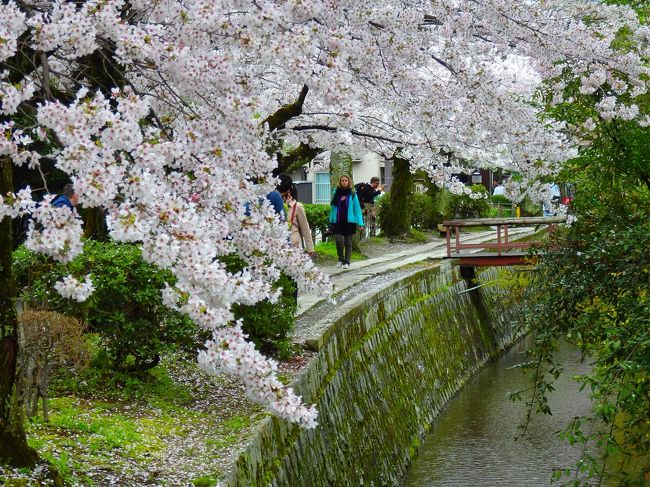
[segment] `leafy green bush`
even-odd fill
[[[318,232],[322,236],[329,226],[329,221],[330,205],[324,204],[303,204],[312,233]]]
[[[488,212],[486,216],[490,218],[503,218],[512,217],[513,215],[511,206],[495,205],[491,205]]]
[[[511,202],[508,198],[503,195],[495,194],[497,195],[492,195],[490,198],[491,200],[494,204],[509,205],[511,204]]]
[[[170,272],[161,270],[143,260],[137,245],[109,242],[85,241],[83,253],[65,266],[41,255],[36,255],[21,247],[14,254],[14,268],[18,283],[23,289],[22,297],[32,307],[50,309],[83,319],[92,331],[96,331],[101,337],[101,342],[106,351],[108,365],[115,369],[141,371],[157,365],[162,351],[175,345],[195,346],[194,323],[188,318],[163,306],[160,291],[165,282],[174,283],[174,278]],[[81,303],[61,297],[53,288],[53,284],[67,274],[82,276],[90,273],[95,291],[86,302]]]
[[[533,202],[533,201],[526,197],[519,205],[521,208],[521,216],[526,216],[530,217],[535,216],[542,216],[543,212],[543,209],[541,205]]]
[[[439,212],[434,200],[432,197],[425,193],[416,193],[418,192],[412,194],[411,205],[411,221],[412,227],[419,229],[434,229],[437,225],[443,221],[442,214]]]
[[[297,306],[295,299],[296,283],[289,277],[283,273],[278,281],[274,284],[273,289],[282,288],[282,292],[277,302],[271,303],[268,299],[253,305],[234,304],[233,309],[236,318],[243,320],[243,330],[256,345],[261,350],[266,353],[276,353],[281,359],[291,354],[289,335],[295,325],[295,313]],[[221,257],[229,272],[237,272],[245,267],[244,261],[235,256]]]
[[[426,233],[417,229],[411,228],[407,240],[408,242],[421,244],[422,243],[426,243],[430,241],[430,236]]]
[[[585,192],[578,201],[580,212],[576,223],[568,230],[557,232],[532,275],[533,279],[524,302],[528,307],[527,320],[536,343],[528,353],[533,360],[526,367],[532,371],[535,390],[531,395],[528,409],[551,413],[547,398],[558,369],[553,352],[564,341],[578,346],[592,365],[590,372],[576,379],[587,389],[594,404],[593,417],[577,417],[561,434],[566,439],[584,438],[590,441],[581,457],[579,466],[616,480],[615,485],[647,485],[648,457],[650,450],[648,415],[650,408],[650,340],[649,333],[650,279],[650,261],[647,256],[650,245],[650,191],[642,185],[635,187],[630,184],[622,190],[613,190],[611,195]],[[602,428],[592,428],[592,424],[603,424]],[[601,455],[606,447],[608,456]]]

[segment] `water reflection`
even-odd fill
[[[568,347],[561,348],[558,358],[566,369],[549,401],[554,415],[536,415],[525,438],[514,439],[525,416],[525,405],[521,402],[513,402],[508,399],[508,393],[526,387],[528,379],[520,370],[510,367],[525,360],[525,342],[520,342],[507,353],[478,374],[450,403],[427,436],[405,479],[404,487],[426,486],[548,486],[554,468],[572,466],[580,454],[579,447],[572,447],[558,439],[556,433],[567,425],[572,417],[589,413],[590,403],[586,392],[579,392],[577,383],[569,380],[568,376],[589,372],[588,364],[580,362],[580,353]]]

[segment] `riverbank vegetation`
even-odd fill
[[[552,414],[545,399],[562,368],[554,362],[554,353],[560,342],[567,341],[581,348],[586,360],[593,362],[592,373],[576,378],[589,392],[594,404],[593,416],[576,418],[561,434],[562,438],[584,449],[580,462],[575,468],[558,471],[557,476],[576,481],[581,477],[611,481],[619,485],[648,485],[650,386],[650,262],[646,253],[650,245],[650,200],[647,190],[628,188],[625,198],[619,199],[620,194],[613,194],[604,205],[580,210],[578,220],[573,227],[557,236],[551,243],[554,247],[545,255],[533,276],[533,281],[527,297],[532,302],[527,320],[535,336],[535,344],[530,352],[532,361],[529,365],[536,388],[529,403],[530,409]]]
[[[576,185],[572,211],[575,224],[557,234],[549,243],[533,277],[527,298],[529,305],[527,322],[535,337],[527,368],[531,373],[534,385],[528,398],[529,414],[535,412],[552,413],[546,400],[561,369],[552,357],[559,343],[566,341],[577,345],[593,366],[591,374],[576,378],[589,392],[595,406],[591,417],[577,417],[561,434],[562,438],[581,447],[583,452],[578,465],[557,470],[556,477],[571,485],[614,483],[618,485],[648,485],[650,481],[650,340],[650,183],[650,128],[631,120],[616,120],[597,116],[595,107],[607,97],[607,90],[584,93],[575,85],[567,84],[564,95],[567,102],[550,110],[556,118],[565,120],[576,136],[586,141],[578,156],[565,164],[560,180]],[[649,7],[644,2],[622,2],[635,6],[646,20]],[[616,43],[623,52],[628,47],[626,36],[621,34]],[[650,97],[646,94],[641,99],[644,110],[650,105]]]

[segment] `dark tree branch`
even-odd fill
[[[277,168],[278,173],[290,173],[298,169],[302,166],[308,163],[325,150],[318,147],[314,147],[301,142],[299,146],[286,153],[277,153],[278,169]]]
[[[52,100],[51,84],[50,79],[50,70],[48,61],[46,53],[42,51],[39,51],[39,59],[42,69],[42,79],[43,89],[45,96],[47,100]]]
[[[265,119],[262,124],[268,123],[270,133],[271,132],[284,127],[287,121],[302,114],[303,105],[309,89],[307,85],[303,85],[298,98],[295,102],[284,106],[280,108],[274,113]]]
[[[369,138],[404,145],[409,145],[414,146],[419,144],[406,142],[402,140],[399,140],[384,136],[373,134],[361,132],[357,130],[353,129],[349,131],[352,135],[363,138]],[[325,125],[301,125],[290,128],[296,131],[319,130],[333,132],[339,129],[336,127]]]

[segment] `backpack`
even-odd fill
[[[362,182],[361,182],[354,185],[355,192],[357,195],[358,200],[362,209],[364,209],[365,197],[365,188],[367,184],[368,183]]]

